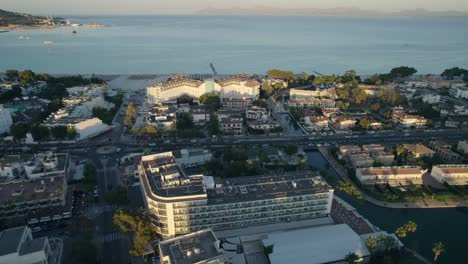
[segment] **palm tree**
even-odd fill
[[[366,246],[369,250],[372,253],[376,251],[378,247],[378,241],[376,237],[374,236],[370,236],[366,239],[365,244]]]
[[[434,253],[434,262],[436,262],[439,255],[440,256],[444,251],[445,253],[445,247],[443,243],[442,242],[438,242],[433,244],[432,250]]]
[[[400,227],[396,229],[395,233],[399,238],[403,238],[406,237],[407,233],[406,229],[402,227]]]
[[[359,259],[359,256],[353,252],[349,253],[345,258],[345,261],[347,261],[347,263],[352,264],[356,264]]]
[[[417,224],[415,222],[411,221],[410,221],[403,227],[407,230],[406,231],[414,233],[417,229]]]

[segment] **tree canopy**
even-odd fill
[[[447,79],[451,80],[455,78],[456,77],[462,77],[460,76],[468,77],[468,70],[462,68],[456,67],[452,67],[454,68],[447,69],[442,72],[441,76]]]
[[[417,71],[415,68],[411,67],[404,66],[400,66],[392,69],[389,74],[391,77],[396,78],[400,77],[401,78],[408,77],[418,72]]]
[[[206,93],[199,97],[200,103],[201,103],[207,106],[211,113],[217,110],[221,107],[221,102],[220,98],[218,94],[208,93]]]
[[[291,71],[287,71],[276,69],[271,69],[266,72],[266,74],[269,76],[274,78],[285,79],[283,80],[295,79],[297,78],[295,74]]]

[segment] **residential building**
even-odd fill
[[[374,159],[375,163],[380,163],[384,166],[391,166],[393,163],[395,157],[393,154],[383,151],[377,150],[379,151],[374,151],[370,153],[371,157]]]
[[[244,111],[240,109],[231,109],[223,110],[225,109],[221,109],[217,111],[218,117],[218,119],[229,118],[241,118],[243,117],[243,113]]]
[[[431,141],[430,143],[430,147],[440,156],[448,163],[455,163],[453,164],[460,163],[463,159],[463,157],[457,153],[451,150],[451,145],[444,142],[436,141]]]
[[[368,152],[364,151],[352,151],[354,152],[349,152],[347,156],[353,168],[372,167],[374,161],[370,156]]]
[[[434,179],[443,184],[446,183],[450,185],[459,185],[464,186],[468,185],[468,165],[465,164],[461,165],[438,165],[432,167],[431,175]]]
[[[433,156],[435,153],[436,152],[427,147],[421,144],[403,144],[404,149],[407,151],[416,158],[425,157],[433,157]]]
[[[403,167],[382,167],[374,168],[376,167],[366,168],[356,168],[356,177],[363,185],[383,184],[387,184],[391,186],[395,186],[415,184],[422,184],[422,175],[427,172],[418,167],[412,167],[407,166]]]
[[[64,208],[66,204],[67,190],[68,154],[62,154],[42,153],[33,155],[13,155],[3,157],[0,161],[0,190],[0,219],[20,219],[24,221],[27,219],[36,219],[37,222],[47,222],[53,219],[61,219],[67,216],[68,208]]]
[[[198,107],[192,106],[191,109],[192,116],[194,124],[200,126],[202,126],[206,124],[210,119],[210,112],[207,108],[203,107]]]
[[[246,113],[246,118],[250,120],[267,120],[269,117],[269,113],[267,109],[262,107],[254,106],[252,106],[247,109],[246,110],[245,115]]]
[[[0,134],[7,133],[10,131],[10,128],[13,122],[12,119],[10,110],[8,108],[4,108],[4,106],[0,104]]]
[[[360,151],[362,150],[360,146],[356,145],[346,145],[344,146],[340,146],[339,148],[339,152],[341,156],[345,156],[352,152]]]
[[[155,106],[157,107],[153,107],[146,118],[146,122],[150,125],[151,125],[157,128],[161,131],[168,131],[171,127],[176,121],[176,109],[166,106]]]
[[[464,140],[465,141],[459,141],[457,148],[457,150],[464,154],[468,154],[468,141]]]
[[[411,128],[409,127],[421,128],[427,126],[428,122],[429,121],[425,118],[421,116],[415,115],[410,115],[401,110],[394,110],[393,113],[393,121],[399,125],[404,128]]]
[[[202,165],[206,163],[212,159],[213,157],[212,153],[208,150],[204,149],[180,149],[182,150],[173,151],[173,154],[176,160],[176,162],[185,168],[190,167],[194,167]]]
[[[284,79],[268,78],[263,78],[262,81],[262,83],[266,83],[266,84],[271,86],[278,85],[282,85],[283,88],[287,88],[288,86],[288,82],[283,80]]]
[[[385,147],[383,145],[379,144],[366,144],[368,145],[363,145],[362,148],[365,152],[366,151],[370,153],[375,152],[380,152],[384,151]]]
[[[253,105],[253,100],[250,98],[225,98],[227,99],[222,99],[222,109],[229,110],[239,110],[243,111]]]
[[[257,176],[251,177],[240,177],[225,179],[199,175],[187,175],[183,169],[184,164],[178,164],[171,151],[142,157],[139,166],[140,185],[143,195],[145,205],[149,210],[156,228],[157,233],[166,238],[198,231],[209,228],[215,230],[222,230],[303,220],[317,218],[328,217],[331,209],[333,190],[317,173],[305,172],[290,174]]]
[[[291,88],[289,91],[289,97],[292,98],[298,99],[301,98],[333,98],[333,95],[331,94],[326,90],[318,90],[320,89],[314,90],[304,90]]]
[[[243,122],[242,118],[222,118],[220,121],[220,128],[223,133],[239,135],[243,133]]]
[[[257,130],[269,131],[280,127],[280,123],[274,120],[268,119],[266,120],[252,120],[247,122],[248,127],[252,129]]]
[[[331,118],[332,124],[335,129],[348,129],[355,126],[356,124],[356,119],[352,117],[345,116],[339,115],[340,116],[335,116]]]
[[[329,129],[328,124],[328,118],[324,116],[310,115],[312,116],[307,116],[303,118],[304,126],[306,130],[311,131],[320,131],[327,130]]]
[[[31,229],[27,226],[22,226],[4,230],[0,232],[0,263],[3,264],[48,264],[51,260],[51,250],[48,239],[47,237],[33,238]]]
[[[468,99],[468,87],[464,86],[466,85],[460,84],[462,85],[454,85],[450,87],[449,91],[449,95],[456,98],[461,98]]]
[[[335,100],[331,99],[327,99],[307,98],[297,98],[299,99],[294,98],[290,98],[288,101],[288,105],[289,107],[300,108],[309,108],[313,107],[330,108],[334,108],[335,106]]]
[[[421,96],[421,100],[425,103],[432,104],[436,104],[440,102],[441,96],[438,94],[430,93],[426,93]]]

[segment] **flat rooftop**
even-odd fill
[[[217,240],[211,229],[204,230],[177,237],[172,239],[161,241],[159,244],[160,255],[162,259],[169,258],[170,264],[182,264],[205,263],[209,261],[220,260],[212,263],[224,263],[224,254],[216,248],[215,244]]]
[[[317,172],[303,172],[299,173],[294,173],[279,175],[268,175],[218,179],[216,181],[217,188],[211,190],[207,190],[209,204],[220,204],[269,199],[296,196],[319,193],[328,193],[332,188],[319,176]]]
[[[421,175],[422,173],[421,169],[418,167],[383,167],[377,168],[371,167],[373,168],[361,168],[355,169],[361,171],[362,176],[363,175],[389,175],[408,174],[414,174]]]
[[[267,235],[269,237],[263,240],[265,246],[274,245],[273,253],[269,255],[271,263],[308,263],[312,264],[317,263],[333,263],[343,261],[348,253],[354,253],[361,257],[370,255],[370,253],[361,239],[348,225],[344,224],[326,226],[292,230],[293,231],[275,232]]]
[[[195,198],[186,196],[198,195],[196,199],[208,199],[208,204],[213,204],[236,203],[242,201],[247,201],[269,199],[296,196],[319,193],[327,193],[333,188],[325,182],[317,172],[308,171],[304,172],[273,175],[265,175],[230,178],[214,178],[215,188],[207,188],[205,185],[205,177],[202,175],[194,175],[190,176],[186,175],[183,169],[177,165],[174,156],[168,152],[163,154],[164,156],[159,156],[154,159],[148,156],[142,158],[141,164],[146,173],[142,178],[142,183],[148,194],[151,193],[155,195],[167,198],[176,198],[180,197],[180,201]],[[176,175],[175,184],[169,185],[163,181],[161,176]],[[153,196],[152,199],[158,199]]]
[[[65,175],[55,175],[53,176],[47,176],[39,179],[31,180],[25,180],[27,179],[5,181],[0,184],[0,205],[7,205],[11,202],[15,203],[24,202],[43,199],[55,198],[59,198],[61,196],[56,192],[62,191],[65,183]]]
[[[443,173],[448,174],[468,174],[468,165],[439,165],[434,167],[438,167]]]

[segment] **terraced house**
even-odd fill
[[[185,173],[185,165],[174,158],[172,152],[167,152],[142,157],[139,167],[139,173],[141,181],[141,187],[145,203],[153,218],[159,234],[166,238],[210,228],[217,230],[233,229],[261,225],[272,224],[326,217],[330,214],[333,190],[318,174],[310,172],[282,175],[270,175],[250,177],[243,177],[224,179],[201,175],[189,175]]]

